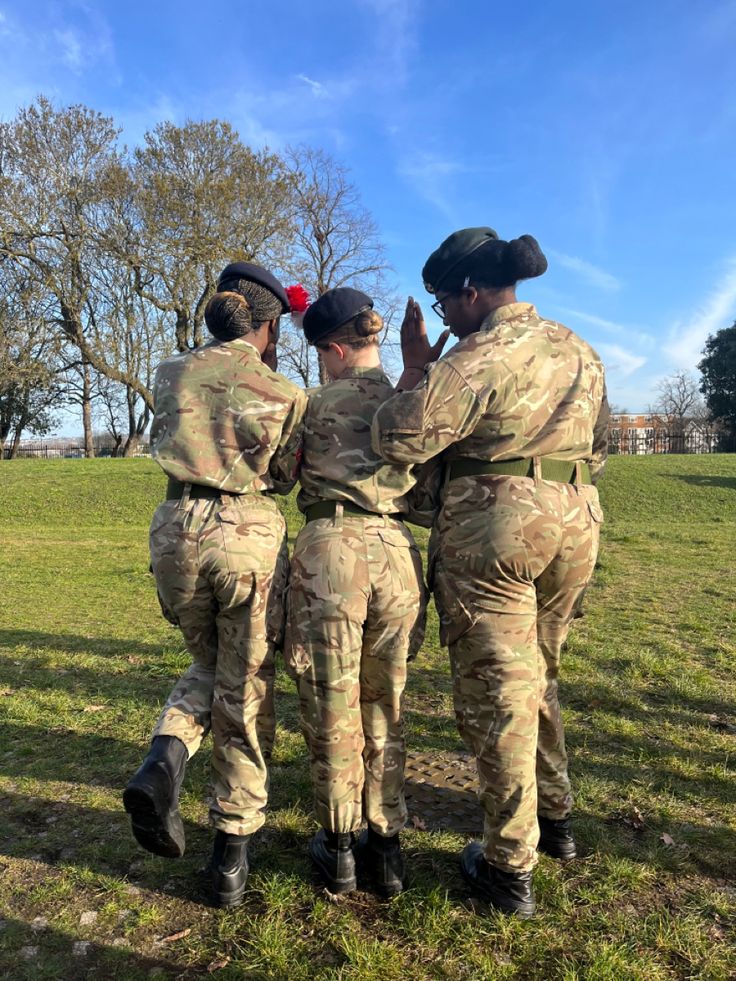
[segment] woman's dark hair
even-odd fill
[[[210,333],[217,339],[223,341],[232,340],[246,335],[259,328],[262,323],[278,318],[283,310],[282,301],[268,289],[260,284],[244,279],[229,279],[223,284],[228,289],[220,289],[210,299],[205,310],[205,320]]]
[[[442,291],[450,291],[461,289],[465,284],[481,288],[499,289],[514,286],[520,281],[537,277],[543,274],[548,268],[547,260],[535,238],[530,235],[524,235],[509,241],[490,240],[469,255],[456,267],[442,284]]]

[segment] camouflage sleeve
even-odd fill
[[[375,414],[371,429],[372,449],[388,462],[399,464],[420,464],[436,456],[453,443],[460,441],[473,431],[483,411],[481,400],[454,366],[442,359],[427,369],[422,385],[413,390],[398,393],[384,403]]]
[[[273,492],[283,495],[288,494],[294,486],[298,477],[302,454],[303,436],[303,421],[307,406],[307,397],[303,390],[298,389],[293,403],[284,423],[278,449],[269,462],[269,475],[271,479]]]
[[[406,496],[409,509],[406,516],[409,521],[417,525],[428,528],[432,527],[440,506],[440,498],[444,473],[441,455],[437,456],[421,465],[413,467],[411,472],[416,482]]]
[[[609,425],[610,411],[605,384],[604,382],[603,395],[600,410],[594,427],[593,436],[592,453],[590,462],[591,476],[594,485],[603,475],[608,454]]]

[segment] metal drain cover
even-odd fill
[[[464,752],[426,754],[408,752],[405,771],[405,792],[411,827],[413,817],[415,826],[420,822],[429,830],[445,830],[468,835],[482,835],[483,825],[483,812],[477,797],[478,784],[474,757]]]

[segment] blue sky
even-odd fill
[[[547,275],[520,288],[520,298],[533,301],[544,316],[566,322],[597,347],[607,364],[611,401],[632,411],[647,408],[658,379],[679,368],[694,368],[707,334],[734,322],[736,309],[736,0],[642,0],[497,3],[492,0],[313,0],[309,3],[281,0],[70,2],[0,0],[0,117],[6,119],[41,92],[59,103],[83,102],[115,117],[131,144],[159,120],[220,117],[233,122],[246,142],[277,148],[302,141],[323,147],[348,166],[378,224],[402,291],[424,298],[419,272],[427,256],[453,229],[489,223],[506,239],[529,232],[538,238],[551,263]],[[424,308],[433,335],[441,328],[426,302]]]

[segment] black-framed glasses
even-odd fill
[[[452,296],[459,295],[463,290],[456,290],[446,294],[442,301],[438,300],[430,306],[436,315],[443,319],[446,317],[446,312],[444,304],[445,304],[446,300]]]

